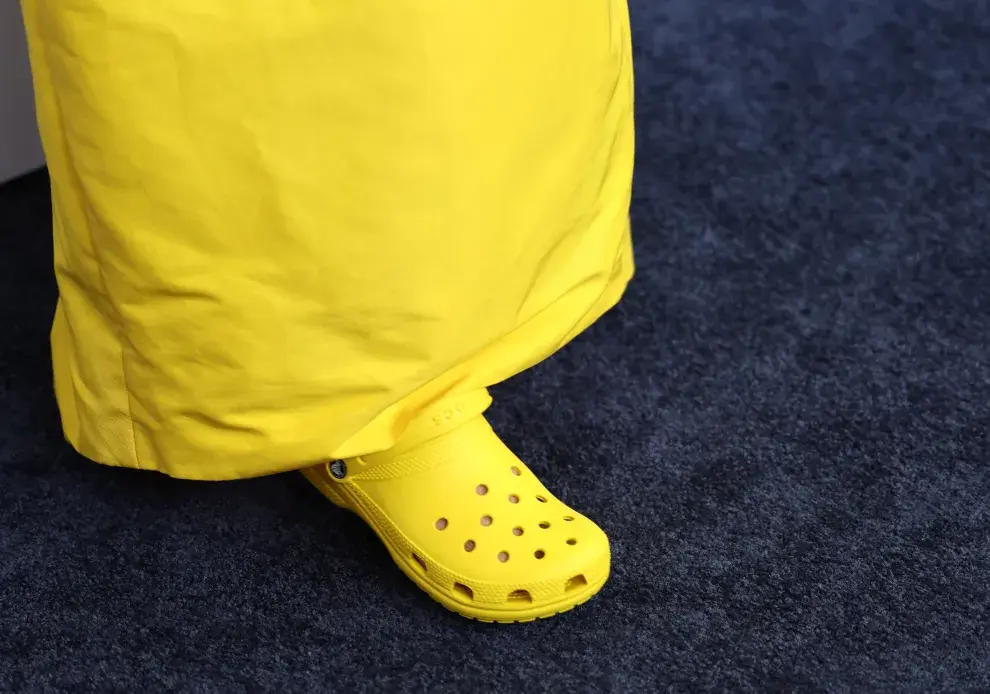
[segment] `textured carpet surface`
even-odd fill
[[[151,474],[105,469],[79,459],[62,441],[51,395],[46,333],[54,305],[46,179],[37,174],[0,188],[0,691],[648,691],[986,691],[990,686],[990,443],[990,232],[987,207],[990,166],[990,5],[953,0],[634,0],[640,154],[634,213],[640,273],[624,304],[564,353],[499,389],[494,423],[557,493],[602,523],[614,541],[614,577],[597,600],[559,619],[509,628],[469,623],[439,608],[403,577],[361,522],[330,507],[296,475],[222,484],[186,483]]]

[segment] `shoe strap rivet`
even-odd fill
[[[342,460],[334,460],[329,465],[330,474],[336,479],[340,480],[345,478],[347,474],[347,464]]]

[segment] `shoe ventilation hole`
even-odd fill
[[[518,467],[514,466],[513,465],[510,469],[513,475],[517,476],[521,476],[521,471]]]
[[[543,550],[536,550],[534,553],[534,557],[537,559],[543,559],[546,555],[545,551]]]
[[[563,519],[566,522],[570,522],[574,520],[574,517],[572,516],[564,516]]]
[[[539,523],[539,527],[543,529],[548,529],[552,526],[549,522],[545,521]]]
[[[524,529],[521,527],[515,527],[512,532],[513,532],[513,535],[518,536],[522,536],[524,533]]]
[[[514,494],[510,494],[508,498],[508,502],[515,504],[519,503],[520,499],[519,495]]]
[[[412,557],[422,572],[425,573],[427,572],[427,566],[425,562],[422,558],[415,554],[413,554]]]
[[[498,560],[503,563],[507,562],[509,559],[509,553],[505,551],[503,551],[498,554]]]
[[[537,495],[539,496],[536,496],[537,501],[541,502],[542,503],[547,503],[547,499],[543,496],[541,495]]]
[[[532,603],[533,599],[530,593],[525,590],[515,590],[509,594],[508,599],[509,602],[524,603]]]
[[[575,576],[574,576],[568,580],[565,587],[565,591],[572,591],[588,585],[586,578],[580,574]]]
[[[481,484],[476,487],[476,493],[479,495],[485,495],[487,494],[489,490],[487,486],[488,485]]]
[[[481,525],[487,527],[491,525],[493,520],[492,516],[486,515],[481,517],[480,521]]]
[[[472,589],[465,585],[460,583],[455,583],[453,587],[454,592],[460,595],[460,596],[469,600],[474,600],[474,595]]]
[[[441,531],[446,529],[448,526],[448,520],[445,518],[439,518],[435,523],[436,529]]]
[[[572,546],[577,544],[577,539],[573,538],[571,538],[566,541],[568,545]]]
[[[472,552],[476,547],[476,543],[472,540],[467,540],[464,545],[464,550],[467,552]]]

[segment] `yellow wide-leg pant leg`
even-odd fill
[[[39,120],[52,181],[59,304],[52,333],[56,391],[67,437],[83,455],[105,464],[157,470],[178,477],[216,480],[267,474],[390,449],[418,414],[438,402],[477,392],[526,369],[565,345],[618,300],[633,271],[628,219],[633,159],[632,72],[627,11],[623,0],[244,0],[217,4],[198,0],[22,0],[36,87]]]

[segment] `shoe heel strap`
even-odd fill
[[[365,473],[382,465],[391,465],[432,441],[460,427],[483,414],[493,402],[487,389],[481,389],[467,394],[445,398],[424,409],[413,418],[406,427],[395,446],[385,451],[348,460],[355,469]]]

